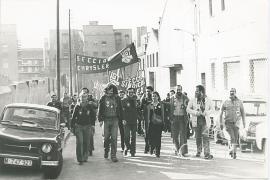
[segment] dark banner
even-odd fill
[[[135,47],[133,43],[132,43],[122,50],[116,54],[108,58],[100,58],[87,56],[81,55],[76,55],[76,57],[77,69],[78,73],[87,74],[104,72],[113,70],[121,68],[135,63],[138,62],[138,59]]]
[[[107,58],[99,58],[87,56],[81,55],[76,55],[76,57],[77,69],[78,73],[87,74],[95,73],[106,72],[109,68],[109,66]]]

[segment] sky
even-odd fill
[[[60,29],[68,29],[68,10],[71,9],[71,29],[82,29],[82,25],[87,25],[91,21],[99,21],[99,24],[104,25],[113,25],[114,29],[121,28],[130,28],[134,29],[139,26],[146,26],[149,28],[156,28],[158,24],[159,19],[162,15],[166,0],[59,0],[60,6]],[[48,36],[50,29],[56,29],[56,0],[1,0],[1,22],[4,24],[16,24],[18,37],[21,43],[23,48],[42,48],[43,44],[44,38]]]

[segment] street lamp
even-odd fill
[[[195,71],[196,79],[196,83],[198,83],[198,41],[197,37],[198,39],[198,34],[195,33],[195,34],[180,28],[174,28],[175,31],[180,31],[188,34],[191,35],[194,43],[194,48],[195,64]]]

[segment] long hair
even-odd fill
[[[154,91],[153,94],[157,95],[158,99],[158,101],[162,101],[161,100],[159,93],[156,91]]]
[[[113,89],[113,94],[115,95],[119,94],[118,93],[117,87],[113,84],[108,84],[106,88],[105,87],[105,91],[106,95],[108,91],[109,90]]]
[[[198,88],[199,91],[203,93],[204,96],[205,94],[205,90],[204,86],[200,85],[197,85],[196,88]]]

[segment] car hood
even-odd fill
[[[14,128],[6,126],[0,126],[0,137],[8,138],[13,139],[24,141],[52,141],[56,142],[57,134],[56,132],[51,132],[33,131],[21,129]]]
[[[266,122],[267,120],[267,116],[246,116],[246,122],[248,123],[252,122],[253,123],[259,124],[258,123]]]

